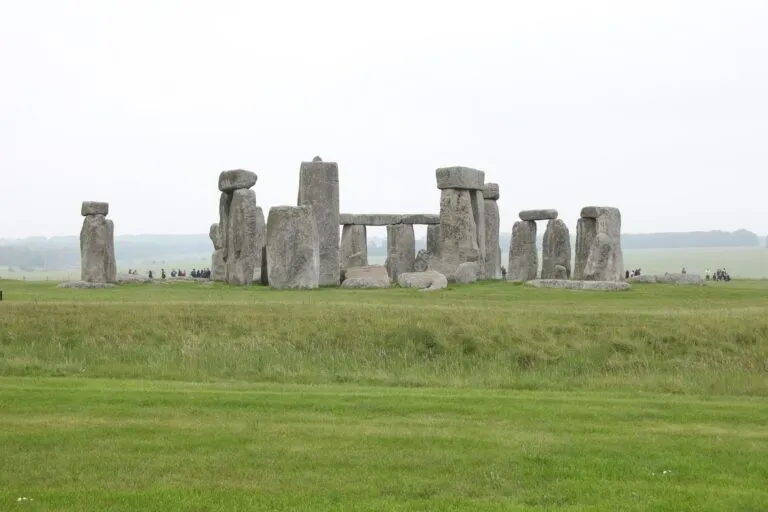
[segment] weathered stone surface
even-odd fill
[[[575,260],[572,275],[574,280],[584,280],[584,273],[591,248],[597,234],[597,223],[595,219],[581,217],[577,223],[577,233],[575,245]]]
[[[239,189],[249,189],[255,185],[257,181],[257,175],[250,171],[240,169],[224,171],[219,175],[218,189],[223,192],[232,192]]]
[[[526,285],[538,288],[555,288],[581,290],[606,291],[625,291],[631,289],[631,285],[625,282],[609,281],[580,281],[574,280],[539,279],[528,281]]]
[[[414,288],[423,291],[432,291],[447,288],[448,282],[445,276],[435,271],[428,271],[426,272],[416,272],[400,274],[397,279],[398,285],[403,288]]]
[[[218,223],[212,223],[209,229],[209,237],[211,240],[215,250],[223,247],[222,243],[221,243],[219,238]]]
[[[151,281],[146,275],[119,273],[117,276],[116,281],[119,284],[140,284],[147,283]]]
[[[477,278],[482,280],[485,276],[485,268],[486,252],[487,248],[486,243],[485,212],[485,201],[481,190],[471,191],[473,215],[476,227],[476,234],[478,249],[478,256],[476,268],[478,273]]]
[[[705,282],[701,275],[696,274],[668,273],[663,274],[649,275],[643,275],[630,277],[630,281],[634,282],[653,283],[675,284],[682,285],[703,285]]]
[[[539,209],[537,210],[524,210],[519,212],[519,218],[524,221],[530,221],[543,220],[556,219],[558,216],[558,211],[554,209]]]
[[[509,258],[508,279],[515,281],[527,281],[536,279],[538,268],[538,253],[536,245],[536,239],[537,229],[535,221],[518,221],[513,226],[509,254]]]
[[[485,258],[484,262],[485,268],[484,276],[488,279],[501,279],[501,250],[499,245],[500,241],[500,220],[498,204],[496,200],[486,198],[484,201],[484,209],[485,217],[484,221],[485,233]],[[496,190],[498,193],[498,186]]]
[[[107,202],[83,201],[81,207],[81,216],[96,215],[101,215],[105,216],[108,215],[109,209],[109,205]]]
[[[483,197],[484,199],[489,200],[497,201],[500,197],[499,189],[499,185],[496,183],[486,183],[482,189]]]
[[[112,220],[108,219],[106,221],[107,232],[106,237],[106,282],[111,283],[117,283],[117,272],[116,259],[114,245],[114,225]]]
[[[553,279],[562,280],[569,279],[569,270],[565,266],[561,265],[555,265],[553,273]]]
[[[378,265],[354,267],[348,267],[345,271],[346,276],[341,286],[344,288],[389,288],[391,285],[390,279],[385,267]]]
[[[428,270],[430,265],[430,261],[433,257],[426,249],[420,249],[417,254],[414,263],[414,272],[424,272]]]
[[[426,249],[432,256],[436,257],[440,257],[440,224],[430,225],[427,228],[426,245]]]
[[[367,229],[365,225],[344,225],[342,229],[341,242],[341,268],[344,269],[355,266],[365,266],[368,264],[367,259]]]
[[[258,283],[265,286],[269,284],[268,275],[267,253],[266,244],[266,231],[265,233],[265,244],[262,248],[261,267],[261,271],[258,279]]]
[[[219,222],[212,225],[209,230],[209,234],[214,246],[214,252],[212,256],[211,273],[211,280],[219,282],[227,282],[227,266],[229,225],[229,214],[232,198],[232,192],[222,192],[220,196],[219,205]]]
[[[454,274],[459,264],[470,261],[475,262],[480,261],[480,253],[477,237],[477,226],[475,220],[475,214],[473,210],[473,190],[445,189],[441,191],[439,242],[441,265],[441,272],[445,275]]]
[[[482,190],[484,185],[485,173],[482,171],[466,167],[456,166],[454,167],[439,168],[436,170],[437,188],[442,190],[447,189]]]
[[[565,279],[570,278],[571,268],[571,244],[569,231],[564,221],[560,219],[551,219],[548,223],[543,238],[543,245],[542,262],[541,279],[557,279],[555,267],[559,266],[563,267],[566,271]]]
[[[84,219],[80,235],[81,261],[81,280],[85,282],[98,283],[108,283],[108,249],[107,245],[108,229],[106,218],[102,215],[87,215]]]
[[[340,277],[340,242],[339,178],[338,165],[334,162],[313,162],[301,162],[299,186],[298,204],[312,206],[312,212],[319,237],[320,276],[319,285],[338,285]]]
[[[235,285],[248,285],[252,283],[255,275],[260,276],[262,249],[265,243],[265,228],[264,217],[262,209],[256,205],[255,191],[248,189],[237,189],[232,193],[232,197],[227,225],[227,241],[226,282]]]
[[[93,282],[77,281],[66,281],[68,282],[63,282],[57,285],[57,288],[75,288],[84,289],[111,288],[115,288],[117,285],[113,283]]]
[[[415,259],[415,238],[413,225],[401,224],[387,226],[387,271],[394,281],[400,273],[413,272]]]
[[[475,262],[466,262],[459,265],[455,273],[454,281],[458,284],[465,284],[472,283],[477,281],[478,269],[478,264]]]
[[[317,288],[319,284],[319,237],[311,205],[297,207],[285,206],[278,206],[270,209],[267,222],[267,260],[269,285],[273,288]],[[337,268],[335,279],[339,279],[339,272]]]
[[[617,208],[609,207],[585,207],[581,212],[590,215],[596,215],[596,217],[582,217],[586,218],[594,218],[596,235],[592,242],[584,269],[584,279],[598,281],[620,281],[624,279],[624,269],[623,254],[621,246],[621,217],[620,212]]]
[[[226,250],[222,248],[214,251],[212,255],[211,274],[211,280],[219,282],[226,282],[227,276],[227,265],[225,259]]]
[[[431,214],[351,214],[346,213],[340,214],[339,221],[341,225],[385,226],[399,224],[428,225],[439,224],[439,215]]]

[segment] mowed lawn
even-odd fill
[[[182,283],[125,286],[111,290],[56,289],[53,283],[0,282],[5,300],[0,303],[0,510],[659,510],[766,511],[768,500],[768,282],[734,282],[703,287],[640,285],[621,293],[538,290],[506,283],[480,283],[428,294],[407,290],[317,290],[303,293]]]
[[[704,398],[644,394],[381,388],[377,387],[222,384],[199,384],[122,380],[0,378],[1,510],[221,510],[577,510],[762,511],[768,508],[768,406],[763,399]],[[30,497],[33,501],[17,502],[18,497]]]

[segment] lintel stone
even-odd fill
[[[524,221],[530,221],[545,220],[556,219],[558,216],[558,211],[555,209],[539,209],[537,210],[524,210],[519,212],[519,218]]]
[[[342,213],[340,216],[340,225],[353,225],[382,226],[402,224],[423,225],[435,225],[440,223],[439,215],[433,214],[348,214]]]
[[[230,192],[239,189],[249,189],[255,185],[257,180],[257,175],[253,172],[241,169],[234,170],[230,170],[220,173],[218,186],[220,191],[225,192]]]
[[[96,215],[108,215],[109,208],[109,204],[107,202],[83,201],[81,208],[81,216]]]
[[[467,167],[457,166],[452,167],[438,168],[436,171],[437,189],[454,189],[477,190],[482,190],[484,185],[485,173],[482,171]]]

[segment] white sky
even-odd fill
[[[0,237],[78,234],[81,200],[109,200],[117,234],[162,233],[205,233],[217,217],[219,171],[241,167],[258,173],[257,200],[264,207],[296,203],[299,163],[316,155],[339,162],[342,212],[439,212],[434,170],[445,165],[464,165],[486,170],[486,180],[500,183],[502,231],[509,231],[519,209],[555,207],[573,230],[581,207],[593,203],[621,208],[624,233],[747,228],[763,235],[768,229],[768,0],[621,0],[401,1],[374,2],[330,0],[315,1],[69,0],[0,0]]]

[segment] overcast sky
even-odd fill
[[[0,237],[78,234],[82,220],[79,214],[81,200],[108,200],[117,235],[148,233],[206,233],[218,214],[217,174],[224,169],[245,168],[258,173],[257,200],[262,207],[296,203],[299,163],[316,156],[339,163],[342,212],[439,212],[435,168],[463,164],[486,171],[486,181],[500,183],[502,231],[509,231],[521,208],[557,208],[573,231],[581,206],[594,204],[620,207],[624,233],[746,228],[763,235],[768,230],[768,1],[762,0],[565,0],[453,1],[449,0],[323,1],[61,0],[0,1]]]

